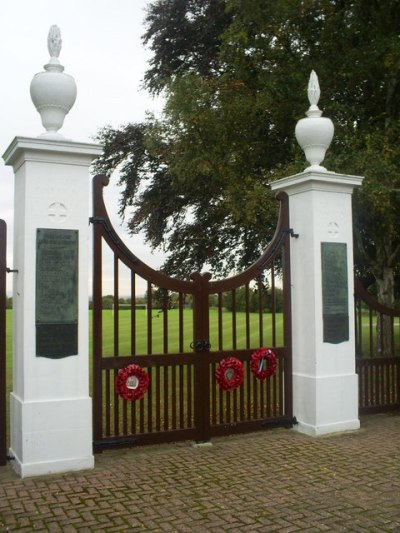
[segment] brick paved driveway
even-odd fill
[[[96,467],[92,471],[19,480],[9,466],[0,469],[0,532],[48,531],[53,532],[129,531],[172,532],[259,532],[334,531],[375,532],[400,531],[400,413],[363,417],[361,431],[338,435],[312,438],[282,429],[215,439],[210,447],[193,447],[191,443],[175,444],[106,452],[96,456]]]

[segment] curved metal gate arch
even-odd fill
[[[273,239],[261,257],[245,271],[228,279],[212,281],[210,274],[194,273],[189,281],[179,280],[154,270],[137,258],[120,239],[110,222],[103,199],[103,189],[110,181],[105,175],[97,175],[93,181],[93,264],[93,373],[94,447],[98,450],[104,447],[153,443],[191,439],[207,442],[212,436],[256,430],[271,425],[292,425],[292,379],[289,245],[290,235],[287,196],[282,193],[278,197],[281,204],[279,220]],[[133,402],[123,400],[115,393],[114,384],[117,373],[132,362],[144,367],[149,374],[150,385],[144,399]],[[215,371],[220,360],[229,355],[242,360],[245,370],[244,383],[232,392],[223,392],[215,381]],[[267,381],[257,381],[249,370],[252,351],[264,346],[272,348],[276,354],[278,362],[276,375]],[[112,254],[114,291],[113,298],[113,312],[102,310],[103,256],[106,249]],[[130,308],[123,311],[119,304],[121,267],[130,275]],[[147,311],[136,311],[138,277],[146,284]],[[222,311],[228,297],[230,313]],[[237,297],[242,297],[242,310],[238,310]],[[194,312],[186,311],[189,300]],[[124,325],[125,337],[121,338],[122,321]],[[269,301],[268,314],[265,310],[267,297]],[[172,295],[174,299],[174,310],[170,305]],[[283,303],[277,299],[283,292]],[[252,298],[256,298],[256,312]],[[210,298],[214,305],[210,311]],[[265,290],[267,278],[269,291]],[[276,308],[283,305],[282,312]]]

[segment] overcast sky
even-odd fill
[[[153,100],[141,87],[143,77],[150,54],[143,47],[141,37],[144,31],[143,21],[148,0],[65,0],[5,0],[2,4],[0,23],[0,66],[2,74],[0,85],[0,156],[4,153],[15,136],[37,136],[44,131],[38,114],[31,101],[29,89],[32,78],[48,62],[47,37],[50,26],[56,24],[61,28],[62,48],[59,59],[66,72],[75,78],[78,91],[75,105],[67,116],[60,132],[67,138],[76,141],[91,142],[98,129],[107,124],[117,127],[122,124],[143,120],[146,110],[158,112],[161,108],[162,102]],[[1,158],[0,165],[0,218],[5,219],[8,225],[8,265],[12,267],[13,193],[13,169],[5,166]],[[162,256],[158,254],[152,255],[139,238],[129,239],[124,232],[124,239],[136,255],[156,269],[162,261]],[[108,188],[106,198],[108,210],[113,223],[122,235],[123,228],[119,228],[120,221],[116,215],[118,193],[114,180]]]

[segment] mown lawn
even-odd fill
[[[148,353],[148,318],[145,310],[137,310],[136,315],[136,330],[135,353],[139,355]],[[164,316],[162,312],[153,311],[151,320],[152,336],[151,351],[155,354],[164,352]],[[121,311],[119,315],[119,355],[131,355],[130,311]],[[168,334],[168,353],[174,353],[179,352],[179,309],[168,310],[166,330]],[[112,355],[114,351],[114,316],[112,310],[103,310],[103,355]],[[234,327],[232,313],[224,311],[222,315],[222,349],[228,350],[233,348],[233,337],[232,333]],[[191,309],[185,309],[183,313],[183,351],[191,352],[190,344],[193,339],[193,313]],[[236,345],[238,349],[246,347],[246,323],[245,313],[236,313]],[[220,346],[220,341],[218,337],[218,311],[210,308],[210,341],[212,350],[218,350]],[[250,314],[250,346],[260,346],[260,321],[258,313]],[[271,314],[265,313],[262,318],[263,345],[273,345],[273,327]],[[275,320],[275,344],[282,345],[282,332],[283,314],[277,313]]]

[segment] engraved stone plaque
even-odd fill
[[[60,358],[77,354],[78,348],[78,230],[70,230],[39,228],[37,232],[36,253],[36,355],[51,358]]]
[[[323,323],[323,341],[328,343],[337,344],[349,340],[349,321],[348,298],[347,257],[347,247],[346,243],[334,243],[322,242],[321,246],[322,274]]]

